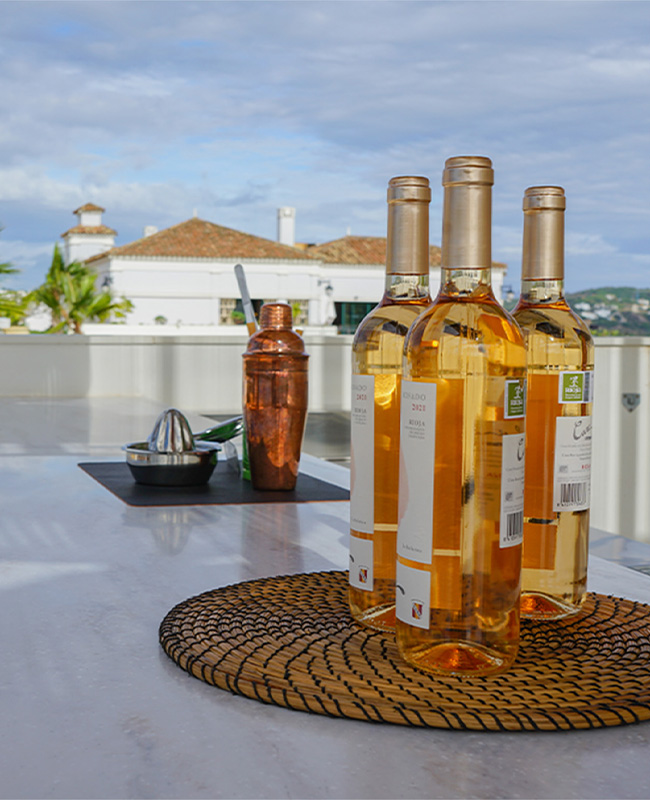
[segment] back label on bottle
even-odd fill
[[[421,570],[402,564],[398,561],[396,565],[396,616],[400,621],[418,628],[428,629],[430,622],[430,605],[431,575],[428,569]]]
[[[517,433],[502,436],[501,502],[500,523],[500,548],[520,545],[523,541],[524,484],[525,448],[525,435]]]
[[[504,419],[509,419],[522,418],[525,416],[526,402],[526,378],[505,380],[504,403]]]
[[[559,393],[558,402],[562,404],[575,402],[586,403],[593,401],[593,373],[590,369],[589,371],[582,371],[562,372],[559,376]]]
[[[350,528],[363,533],[373,534],[374,530],[374,442],[375,423],[374,419],[375,397],[374,376],[352,374],[351,413],[351,448],[350,503]]]
[[[567,416],[556,418],[553,499],[553,511],[578,511],[588,509],[590,504],[591,461],[592,443],[592,416]]]
[[[433,508],[435,448],[436,406],[437,389],[436,384],[402,380],[401,388],[400,425],[400,454],[397,553],[404,558],[427,564],[432,564]]]
[[[372,591],[374,582],[373,565],[373,540],[350,535],[349,563],[349,583],[352,587],[366,591]]]

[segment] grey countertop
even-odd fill
[[[650,794],[650,723],[598,730],[556,733],[481,733],[415,729],[329,718],[266,705],[216,689],[184,673],[161,651],[157,636],[159,624],[169,609],[185,598],[222,585],[269,575],[347,568],[348,502],[135,508],[126,505],[77,467],[80,460],[122,460],[119,444],[149,431],[158,408],[148,402],[116,400],[95,404],[97,422],[90,421],[92,402],[69,403],[77,418],[68,420],[60,405],[46,413],[37,402],[23,408],[16,421],[16,403],[0,404],[0,425],[13,413],[15,442],[5,437],[0,457],[0,578],[2,654],[0,661],[0,797],[11,798],[647,798]],[[590,562],[589,589],[650,602],[650,576],[593,555]],[[305,456],[301,468],[344,486],[349,479],[349,470]],[[611,546],[610,534],[594,533],[595,551]],[[58,434],[43,442],[48,420],[56,422]],[[642,544],[629,558],[650,564]]]

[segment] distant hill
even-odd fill
[[[586,290],[567,294],[567,300],[573,309],[588,323],[593,334],[597,336],[650,336],[650,289],[637,289],[633,287],[602,287],[602,288]]]
[[[633,287],[600,287],[602,288],[592,289],[567,294],[567,299],[577,302],[584,301],[591,303],[601,302],[625,304],[631,304],[642,298],[650,300],[650,289],[637,289]]]
[[[650,289],[637,289],[633,287],[603,287],[566,294],[569,305],[588,324],[594,336],[650,336]],[[505,291],[504,307],[511,312],[519,300],[512,291]]]

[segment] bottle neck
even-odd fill
[[[442,268],[441,273],[441,286],[440,293],[448,297],[468,298],[491,294],[491,268],[476,269],[450,268]]]
[[[441,262],[444,270],[468,270],[475,269],[479,271],[491,268],[491,184],[457,183],[445,185],[444,196]]]
[[[525,208],[524,219],[522,257],[522,282],[537,283],[564,281],[564,212],[562,208],[536,208]]]
[[[558,279],[541,279],[537,280],[533,279],[522,279],[521,288],[521,301],[528,303],[533,304],[558,302],[564,300],[564,279],[556,278]]]
[[[387,273],[385,283],[385,299],[389,299],[395,301],[403,301],[426,300],[429,296],[429,273],[424,274],[414,273],[416,274]]]
[[[387,233],[386,264],[387,285],[390,277],[429,276],[429,200],[399,199],[389,200]]]

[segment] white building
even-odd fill
[[[386,238],[380,237],[347,236],[321,245],[295,244],[295,209],[286,207],[278,209],[278,241],[273,241],[218,225],[195,217],[160,231],[148,225],[141,239],[116,247],[107,237],[116,233],[101,223],[102,208],[88,204],[77,210],[81,223],[64,234],[66,260],[84,260],[97,271],[99,285],[110,286],[115,295],[129,298],[134,306],[126,327],[160,324],[179,326],[224,327],[241,322],[241,300],[233,268],[238,262],[243,265],[251,297],[257,308],[265,301],[283,299],[294,306],[297,326],[336,325],[341,332],[352,332],[363,317],[380,299],[384,291]],[[431,293],[437,292],[440,278],[440,248],[431,246]],[[504,264],[493,264],[493,283],[496,295],[500,300],[506,268]]]
[[[385,265],[386,237],[347,236],[321,245],[309,246],[308,252],[322,261],[324,275],[333,289],[333,296],[337,306],[337,323],[344,332],[353,332],[364,315],[374,307],[383,294],[385,282]],[[435,297],[440,285],[441,265],[441,248],[431,244],[429,261],[431,294]],[[501,302],[506,265],[501,263],[493,262],[492,283],[496,297]]]
[[[117,234],[115,230],[102,224],[102,213],[106,210],[90,202],[72,212],[78,217],[78,224],[61,234],[64,241],[63,250],[63,257],[66,264],[75,261],[83,261],[102,252],[108,251],[114,246],[115,238]]]

